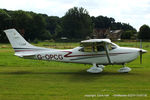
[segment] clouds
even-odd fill
[[[39,13],[45,13],[49,15],[50,16],[64,16],[67,10],[75,6],[80,7],[82,7],[88,10],[89,14],[92,16],[96,16],[101,15],[115,18],[116,20],[117,21],[122,22],[129,23],[135,27],[137,30],[141,25],[146,24],[150,25],[149,18],[150,20],[150,0],[0,0],[0,7],[3,8],[11,10],[19,10],[19,9],[23,10],[32,11]]]

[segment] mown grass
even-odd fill
[[[113,100],[120,99],[122,100],[131,99],[133,100],[150,99],[150,68],[149,64],[150,54],[150,43],[146,42],[142,44],[144,49],[145,49],[149,52],[143,55],[143,64],[139,64],[139,58],[136,60],[126,65],[132,68],[132,72],[123,74],[116,71],[122,66],[117,65],[111,66],[106,66],[104,72],[99,74],[91,74],[86,72],[90,65],[67,63],[56,62],[50,61],[51,62],[35,60],[22,59],[12,55],[15,53],[9,44],[0,44],[0,100],[94,100],[104,99]],[[80,43],[70,43],[66,44],[60,43],[39,43],[38,46],[44,46],[49,45],[49,47],[55,45],[56,48],[64,49],[64,46],[68,45],[68,48],[78,46]],[[139,47],[139,43],[132,42],[126,43],[120,42],[116,43],[122,46]],[[130,97],[119,97],[113,96],[116,94],[122,94],[124,95],[133,94],[136,96]],[[109,95],[108,97],[102,96],[97,95]],[[86,95],[94,95],[89,97]],[[137,95],[147,95],[145,96],[139,96]]]

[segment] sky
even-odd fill
[[[113,17],[116,21],[116,22],[120,22],[127,23],[131,25],[138,30],[144,24],[149,25],[150,27],[150,0],[0,0],[0,7],[1,9],[14,10],[18,10],[33,11],[33,12],[46,14],[50,16],[56,16],[63,17],[68,10],[69,9],[75,7],[82,7],[86,9],[89,13],[90,16],[96,16],[94,17],[101,15],[109,17]]]

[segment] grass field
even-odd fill
[[[143,64],[139,64],[139,58],[133,62],[126,65],[132,68],[132,71],[129,73],[120,73],[116,71],[122,66],[117,65],[111,66],[106,66],[103,73],[97,74],[90,74],[85,71],[92,66],[89,65],[77,64],[70,63],[50,62],[34,60],[22,59],[12,55],[15,53],[9,44],[0,44],[0,100],[97,100],[101,99],[114,100],[118,99],[125,100],[129,99],[136,100],[150,100],[150,63],[149,65],[150,59],[150,43],[146,42],[143,45],[143,49],[149,50],[147,51],[149,52],[143,55]],[[79,45],[79,43],[40,43],[34,45],[49,47],[60,48],[64,49],[65,48],[69,48],[74,47]],[[139,43],[131,42],[127,43],[123,42],[118,43],[120,46],[139,47]]]

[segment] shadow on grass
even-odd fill
[[[69,79],[72,81],[76,82],[83,81],[88,82],[96,80],[101,78],[103,79],[105,79],[101,77],[104,77],[106,76],[108,78],[116,77],[117,79],[117,76],[124,76],[135,75],[135,73],[125,73],[113,72],[109,72],[103,71],[105,72],[95,74],[86,72],[87,71],[81,71],[75,74],[72,74],[71,78]]]
[[[96,76],[111,75],[127,75],[136,74],[131,72],[130,73],[126,73],[112,72],[105,71],[101,73],[89,73],[84,70],[73,72],[68,72],[70,71],[66,72],[39,72],[27,71],[23,71],[19,70],[21,71],[6,72],[0,72],[0,74],[13,74],[11,75],[15,74],[14,75],[29,74],[61,74],[68,75],[66,74],[70,75],[74,74],[72,75],[80,75],[78,76],[83,75],[87,75],[88,77],[88,75],[92,76]]]
[[[10,75],[47,75],[45,74],[50,75],[62,75],[62,79],[63,78],[65,74],[66,77],[66,75],[70,77],[69,78],[67,77],[69,81],[80,82],[84,81],[85,82],[89,82],[95,80],[96,80],[102,77],[107,76],[108,79],[110,75],[110,78],[112,78],[112,76],[116,77],[117,79],[117,76],[126,76],[133,75],[131,76],[136,75],[138,74],[136,73],[132,73],[134,72],[129,73],[125,73],[113,72],[109,72],[105,71],[101,73],[95,74],[89,73],[84,70],[80,70],[82,71],[71,72],[67,71],[69,72],[38,72],[26,71],[22,71],[6,72],[0,72],[0,75],[5,75],[3,74]]]

